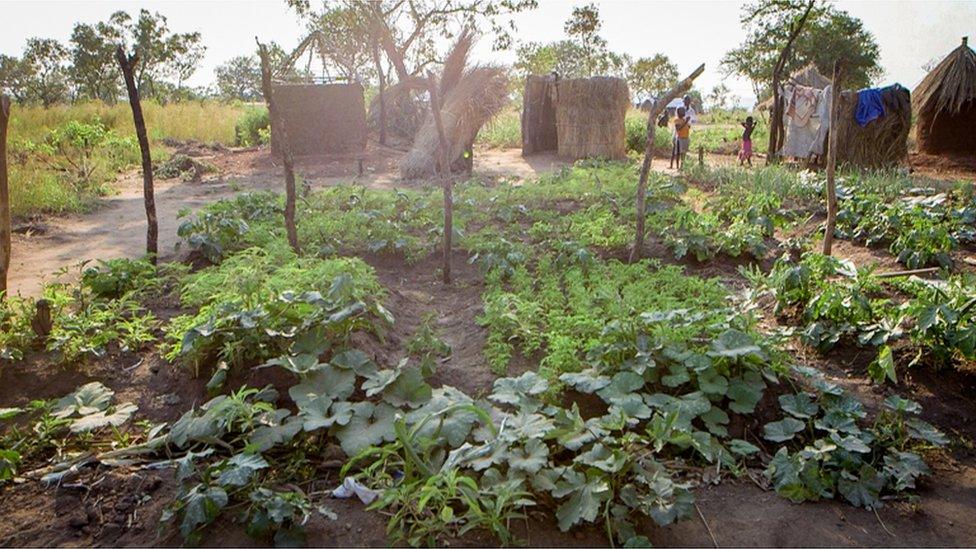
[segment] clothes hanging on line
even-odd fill
[[[778,154],[784,157],[806,158],[809,154],[819,127],[818,123],[812,120],[818,104],[818,89],[796,85],[783,86],[783,96],[787,107],[784,111],[784,126],[786,130],[785,140]]]
[[[885,115],[885,109],[882,94],[883,89],[877,88],[867,88],[858,91],[858,102],[855,114],[855,119],[859,126],[863,127],[872,121]]]
[[[832,92],[832,85],[827,85],[821,92],[818,99],[816,116],[819,121],[819,126],[810,148],[809,154],[813,154],[821,156],[826,152],[826,140],[830,125],[830,115]]]

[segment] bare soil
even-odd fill
[[[792,350],[800,361],[820,367],[830,379],[857,393],[872,410],[892,391],[921,401],[926,418],[950,434],[955,443],[947,450],[931,456],[933,475],[922,483],[915,501],[892,501],[876,513],[833,501],[793,504],[767,489],[758,470],[739,480],[706,481],[695,490],[699,516],[664,529],[646,524],[642,530],[655,545],[721,546],[917,546],[972,545],[976,532],[972,512],[976,507],[976,407],[974,378],[957,372],[910,371],[895,388],[874,386],[865,379],[868,354],[841,347],[825,357],[801,347]],[[0,489],[0,546],[99,545],[179,545],[181,541],[173,528],[158,529],[159,516],[177,488],[171,471],[154,471],[131,466],[85,468],[58,488],[47,488],[32,480]],[[451,356],[439,362],[433,385],[452,385],[476,396],[490,390],[494,377],[481,357],[486,334],[476,320],[481,311],[482,277],[461,255],[454,258],[454,283],[448,288],[438,278],[439,257],[432,256],[412,265],[394,256],[366,256],[389,293],[386,304],[398,321],[382,339],[367,338],[376,360],[394,365],[429,312],[440,337],[452,347]],[[206,400],[205,381],[161,359],[155,351],[116,353],[68,369],[57,366],[43,353],[0,369],[0,407],[23,405],[32,399],[57,397],[90,380],[99,380],[116,391],[118,400],[139,404],[138,419],[172,421],[187,409]],[[134,176],[122,179],[122,192],[90,215],[44,221],[50,228],[43,235],[19,235],[14,244],[14,288],[28,295],[40,288],[39,277],[89,257],[137,256],[144,247],[142,202]],[[210,160],[221,171],[199,183],[159,182],[157,189],[162,249],[173,256],[177,212],[184,207],[195,208],[238,191],[279,187],[281,175],[265,150],[217,151]],[[334,522],[315,515],[307,527],[310,546],[387,546],[384,515],[366,511],[358,501],[328,499],[325,492],[339,483],[338,470],[325,468],[321,478],[305,488],[316,503],[326,503],[340,517]],[[301,164],[306,183],[314,187],[352,180],[383,187],[399,184],[393,177],[396,151],[381,151],[359,179],[355,158]],[[603,546],[608,542],[599,525],[562,534],[550,513],[538,512],[513,529],[531,546]],[[484,151],[477,156],[475,172],[490,177],[527,177],[563,166],[557,159],[524,161],[515,151]],[[743,285],[736,260],[705,262],[681,261],[690,274],[718,277],[734,287]],[[203,543],[214,546],[255,546],[230,516],[213,526]],[[890,255],[839,242],[838,253],[861,262],[875,260],[885,269],[892,265]],[[673,262],[660,241],[649,239],[646,255]],[[493,539],[475,536],[451,541],[452,546],[482,546],[496,543]],[[162,304],[165,315],[173,305]]]

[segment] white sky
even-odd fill
[[[111,0],[5,0],[0,3],[0,53],[19,55],[28,37],[51,37],[66,42],[76,21],[94,23],[121,9],[136,14],[141,7],[167,15],[171,31],[201,31],[207,50],[206,57],[188,84],[205,85],[212,82],[215,66],[236,55],[254,53],[254,36],[279,42],[287,49],[296,46],[304,30],[282,0],[158,0],[138,2]],[[729,0],[597,0],[603,22],[602,33],[611,49],[635,57],[664,53],[677,63],[682,77],[704,61],[707,69],[696,85],[705,92],[723,80],[736,95],[751,103],[751,88],[746,81],[724,78],[717,65],[724,53],[739,44],[745,35],[739,21],[741,2]],[[942,57],[959,44],[961,36],[970,35],[976,40],[976,0],[837,0],[837,6],[862,19],[879,44],[884,75],[880,83],[898,82],[911,89],[924,77],[923,64]],[[520,41],[551,41],[563,38],[563,24],[574,6],[586,1],[539,0],[539,9],[516,16]],[[487,38],[475,48],[475,60],[511,63],[513,52],[492,52]]]

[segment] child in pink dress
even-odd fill
[[[740,167],[745,161],[751,168],[752,144],[751,136],[755,128],[755,124],[752,116],[748,116],[745,121],[740,125],[744,128],[742,138],[742,146],[739,153]]]

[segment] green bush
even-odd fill
[[[237,121],[235,127],[236,145],[241,146],[252,146],[260,144],[266,144],[270,142],[270,122],[267,108],[260,106],[247,106]]]

